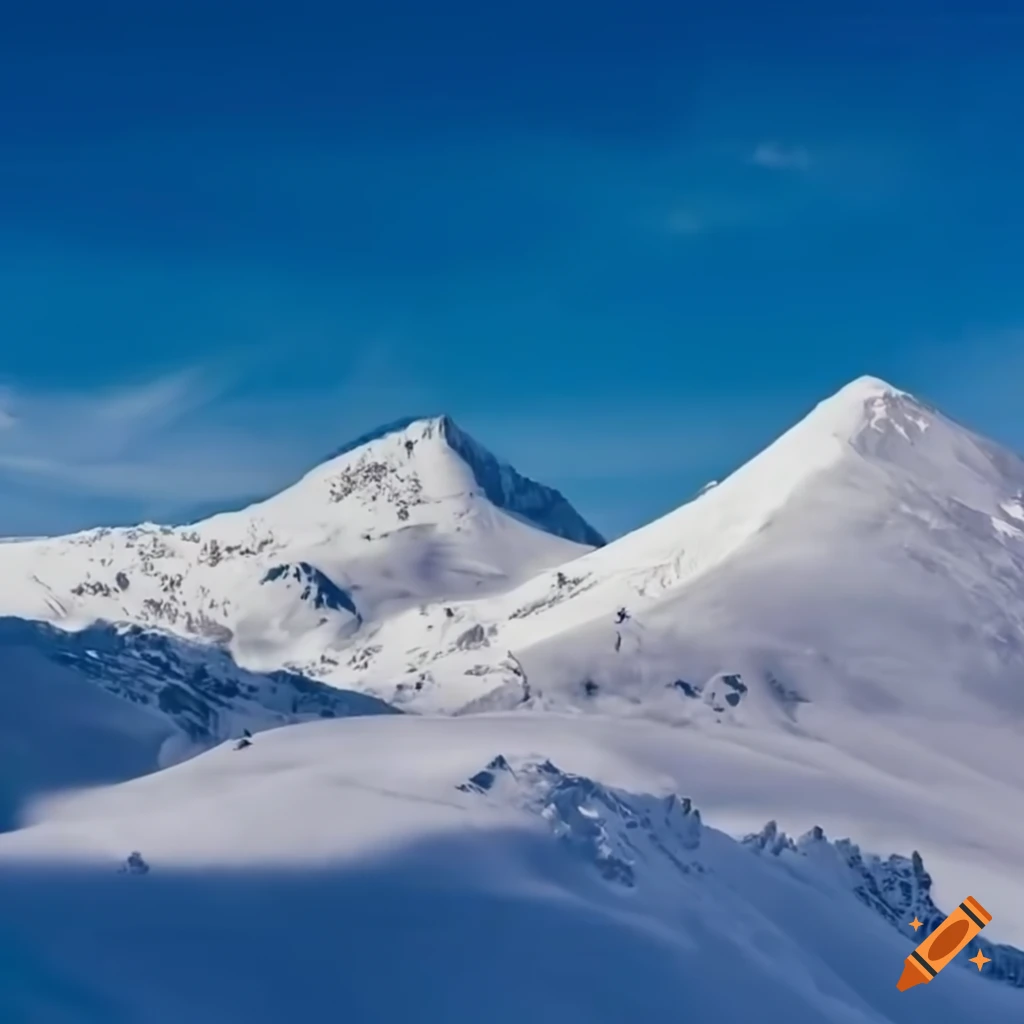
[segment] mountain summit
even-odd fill
[[[383,426],[356,439],[334,452],[324,465],[333,465],[338,458],[389,438],[396,438],[410,459],[418,446],[439,463],[436,473],[438,480],[447,472],[449,478],[440,485],[453,491],[478,489],[494,506],[524,519],[549,533],[577,543],[598,547],[605,543],[604,538],[580,516],[559,491],[536,482],[520,474],[512,466],[502,462],[444,415],[435,417],[408,417]]]

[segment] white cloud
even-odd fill
[[[755,149],[751,157],[751,162],[759,167],[775,170],[806,170],[810,165],[810,154],[806,148],[799,146],[788,147],[776,142],[768,141],[759,144]]]

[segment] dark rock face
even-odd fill
[[[550,533],[572,541],[597,547],[605,544],[604,538],[582,518],[559,491],[545,486],[521,475],[509,465],[499,462],[494,456],[456,426],[450,418],[444,417],[439,421],[447,443],[470,467],[479,485],[489,500],[497,506],[522,517]]]
[[[293,579],[303,587],[299,597],[302,601],[311,603],[314,608],[319,610],[328,609],[347,612],[359,618],[359,613],[351,596],[317,568],[303,561],[294,564],[288,563],[276,566],[267,571],[260,584],[270,583],[284,579]]]
[[[489,642],[486,635],[484,628],[481,624],[476,624],[465,631],[456,639],[455,646],[460,649],[465,650],[477,649],[481,647],[489,646]]]
[[[89,682],[126,701],[150,706],[166,715],[190,739],[201,745],[216,743],[236,734],[242,723],[257,729],[317,718],[400,712],[386,703],[369,696],[328,686],[293,672],[254,673],[241,669],[224,650],[134,626],[117,626],[101,623],[72,634],[47,624],[12,618],[0,618],[0,662],[4,647],[31,648],[53,662],[73,669]]]
[[[674,688],[679,690],[687,697],[694,699],[699,698],[701,689],[681,679],[677,679],[670,685]]]

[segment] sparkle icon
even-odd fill
[[[910,922],[910,926],[916,931],[922,926],[922,922],[919,921],[915,915],[913,920]]]
[[[985,963],[991,962],[990,958],[985,957],[982,951],[979,949],[975,957],[970,958],[969,962],[977,965],[979,971],[981,971]]]

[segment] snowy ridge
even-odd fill
[[[653,857],[666,858],[679,872],[704,871],[703,866],[690,855],[700,844],[701,818],[690,800],[671,795],[663,799],[616,792],[586,777],[563,772],[549,761],[520,760],[515,767],[500,754],[458,788],[463,792],[485,794],[540,816],[558,839],[595,866],[603,878],[632,888],[636,883],[637,862]]]
[[[604,880],[633,889],[653,860],[664,861],[683,874],[713,872],[714,858],[701,852],[702,819],[690,799],[671,794],[662,798],[610,788],[584,776],[564,772],[547,759],[508,759],[500,754],[458,788],[540,817],[553,836],[577,857],[595,867]],[[777,859],[815,886],[839,884],[916,945],[946,919],[931,898],[932,881],[917,850],[909,858],[894,854],[885,859],[864,852],[849,839],[830,841],[818,825],[796,840],[790,838],[771,820],[761,831],[744,836],[740,844],[751,851]],[[1009,945],[991,943],[982,935],[971,945],[971,956],[979,948],[992,962],[984,979],[1024,989],[1024,951]],[[916,917],[924,926],[916,936],[909,930],[909,922]],[[978,971],[966,955],[955,961],[973,972]]]
[[[876,855],[863,853],[859,847],[848,839],[830,841],[820,827],[814,827],[796,841],[792,840],[771,821],[760,832],[747,835],[741,842],[752,851],[779,858],[785,864],[804,870],[808,868],[835,877],[850,887],[856,897],[886,920],[903,935],[911,934],[907,923],[917,918],[923,926],[912,938],[918,945],[943,922],[948,915],[936,907],[931,895],[932,879],[925,869],[921,855],[915,850],[910,858],[893,854],[884,860]],[[979,949],[992,963],[981,973],[985,979],[1006,983],[1017,988],[1024,988],[1024,951],[1009,945],[991,943],[983,933],[970,945],[971,956]],[[976,973],[976,968],[965,954],[954,962]]]
[[[462,457],[471,468],[478,484],[487,498],[497,507],[522,517],[550,534],[590,547],[602,547],[607,541],[579,515],[560,492],[522,476],[509,465],[498,460],[471,437],[455,425],[449,417],[441,417],[440,428],[452,450]]]

